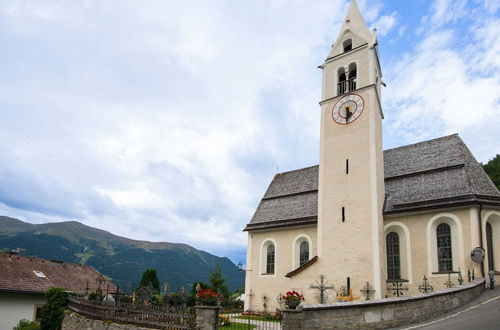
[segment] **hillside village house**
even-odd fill
[[[389,289],[395,282],[409,289],[404,295],[417,294],[424,275],[436,289],[442,288],[449,275],[456,284],[459,272],[467,279],[467,270],[481,278],[490,270],[500,271],[500,193],[457,134],[383,151],[382,146],[382,112],[381,99],[382,71],[380,66],[376,34],[368,29],[356,4],[353,0],[336,41],[321,68],[323,72],[323,88],[321,97],[320,158],[319,165],[283,173],[276,174],[245,230],[248,234],[247,264],[245,292],[245,310],[273,310],[279,306],[277,298],[292,289],[304,294],[306,303],[320,303],[319,291],[309,286],[320,281],[321,274],[336,289],[327,291],[325,302],[335,302],[338,296],[347,295],[354,299],[366,299],[361,291],[367,285],[375,291],[368,294],[369,299],[378,299],[394,295]],[[482,247],[487,253],[483,263],[474,263],[469,256],[475,247]]]
[[[100,273],[90,266],[67,263],[23,256],[13,253],[0,253],[0,329],[12,329],[22,319],[32,321],[37,319],[37,312],[45,303],[44,292],[53,287],[61,287],[73,292],[80,293],[94,292],[100,288],[104,292],[109,289],[109,292],[116,292],[116,287],[104,278]]]

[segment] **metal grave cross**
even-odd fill
[[[404,283],[403,281],[399,280],[394,280],[390,282],[392,285],[392,287],[388,287],[387,290],[389,291],[393,291],[393,295],[398,296],[396,297],[402,296],[404,291],[408,291],[409,290],[407,286],[406,288],[403,283]]]
[[[328,287],[327,282],[325,279],[325,275],[321,274],[323,275],[320,275],[320,283],[316,282],[316,285],[311,284],[310,287],[311,289],[315,289],[319,290],[320,294],[320,302],[322,305],[325,301],[325,298],[326,290],[333,290],[335,287],[333,285],[329,286]]]
[[[424,275],[422,284],[421,285],[420,284],[418,288],[421,293],[428,293],[433,291],[433,287],[429,282],[426,276]]]
[[[370,286],[369,282],[366,282],[365,286],[360,291],[365,297],[366,300],[370,300],[370,295],[372,294],[377,290],[375,290]]]
[[[448,272],[448,280],[444,282],[444,285],[448,288],[450,288],[454,286],[453,282],[451,280],[451,272]]]

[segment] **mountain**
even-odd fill
[[[190,289],[193,284],[200,281],[208,283],[208,278],[218,263],[229,290],[235,290],[243,287],[244,275],[227,257],[218,257],[185,244],[162,242],[151,242],[134,240],[112,234],[106,231],[87,226],[75,221],[55,223],[37,224],[30,224],[14,218],[0,216],[0,250],[7,251],[15,251],[24,255],[60,261],[90,265],[111,279],[114,284],[125,290],[132,290],[138,285],[144,270],[151,268],[156,269],[161,284],[167,283],[172,291],[184,287]]]

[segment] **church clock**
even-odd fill
[[[335,122],[342,125],[351,123],[357,119],[361,114],[363,110],[364,106],[364,101],[362,97],[356,94],[348,94],[339,99],[334,106],[332,112],[332,117]]]

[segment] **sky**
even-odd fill
[[[134,239],[183,243],[245,264],[247,234],[243,231],[275,173],[318,164],[321,70],[317,68],[324,61],[338,33],[350,0],[197,1],[1,0],[0,13],[0,214],[35,223],[76,221]],[[396,147],[458,132],[478,160],[484,163],[500,152],[500,2],[496,0],[366,0],[357,2],[369,27],[377,29],[383,77],[387,86],[382,90],[384,149]]]

